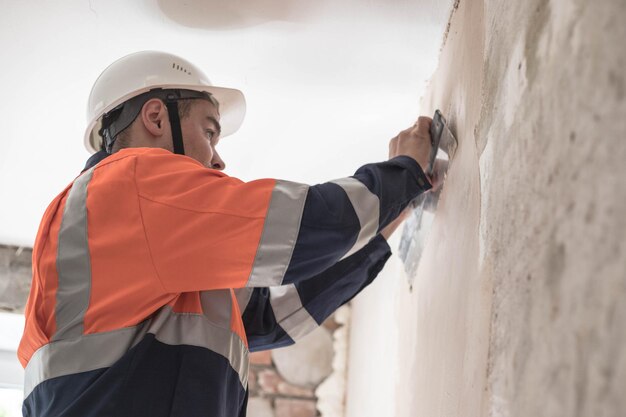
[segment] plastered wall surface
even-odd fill
[[[626,194],[626,1],[532,0],[517,2],[460,0],[453,14],[437,70],[422,101],[422,115],[441,108],[459,139],[459,149],[451,165],[433,225],[411,293],[396,258],[376,283],[354,302],[347,412],[348,416],[370,416],[366,406],[380,390],[388,415],[400,416],[623,416],[626,405]]]
[[[516,3],[488,2],[484,12],[487,31],[484,73],[484,97],[476,143],[481,156],[482,192],[481,238],[485,241],[484,259],[493,280],[494,292],[489,364],[489,409],[493,415],[592,416],[624,416],[626,412],[626,197],[626,23],[626,2],[619,0],[583,1],[577,0],[531,1]]]

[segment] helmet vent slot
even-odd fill
[[[192,73],[180,65],[173,62],[172,64],[172,68],[177,70],[182,71],[186,74],[192,75],[190,74]]]

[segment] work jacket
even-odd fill
[[[89,167],[52,201],[43,216],[33,251],[33,281],[26,309],[26,326],[17,354],[25,370],[23,414],[28,417],[89,416],[186,416],[234,417],[246,415],[248,352],[290,345],[309,332],[372,281],[391,253],[380,231],[401,212],[414,197],[431,187],[418,164],[406,155],[360,168],[353,176],[313,186],[273,179],[245,182],[205,167],[195,160],[160,149],[134,148],[120,151]]]

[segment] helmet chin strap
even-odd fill
[[[171,127],[173,144],[174,154],[185,155],[181,128],[177,102],[176,97],[172,95],[168,95],[166,102],[166,106],[168,110],[168,114]]]

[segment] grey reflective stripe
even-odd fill
[[[37,385],[46,380],[56,377],[99,369],[111,366],[120,358],[137,342],[145,335],[146,323],[138,326],[118,330],[110,332],[84,335],[77,338],[61,340],[44,345],[33,354],[25,369],[24,390],[24,399],[28,396]]]
[[[300,297],[294,284],[290,284],[277,287],[273,287],[269,288],[270,294],[270,302],[277,322],[295,342],[318,327],[319,325],[303,306]]]
[[[281,284],[292,255],[297,239],[305,201],[308,191],[308,185],[285,181],[277,180],[272,193],[270,204],[265,220],[261,238],[254,261],[252,270],[246,286],[251,287],[257,287],[276,286]]]
[[[229,289],[220,290],[202,291],[200,295],[201,304],[204,316],[210,321],[217,326],[230,329],[232,310],[232,302],[231,293]]]
[[[234,289],[238,304],[242,316],[253,294],[254,289],[249,287]]]
[[[363,183],[356,179],[351,177],[330,181],[342,187],[348,196],[360,222],[360,232],[354,245],[341,259],[348,257],[362,248],[376,235],[379,225],[380,201],[377,195],[371,192]]]
[[[218,327],[209,322],[204,315],[184,313],[173,313],[170,306],[162,308],[154,318],[136,326],[109,332],[83,335],[77,338],[52,342],[38,349],[31,358],[25,369],[24,398],[28,396],[37,385],[46,380],[56,377],[110,367],[124,355],[128,350],[141,341],[147,333],[152,333],[160,342],[171,345],[187,345],[204,347],[225,357],[238,374],[243,387],[247,387],[248,373],[248,350],[239,337],[228,329]]]
[[[84,316],[89,304],[91,285],[91,267],[88,240],[86,199],[87,201],[87,188],[93,174],[94,167],[85,172],[74,181],[66,201],[58,238],[57,262],[58,286],[55,311],[56,323],[56,332],[52,337],[53,341],[68,338],[74,338],[83,334]]]
[[[227,358],[231,366],[238,374],[243,387],[247,387],[248,377],[248,349],[240,338],[228,328],[223,328],[211,324],[204,315],[185,313],[177,314],[172,312],[170,307],[164,307],[150,325],[147,333],[154,333],[157,340],[170,345],[179,345],[183,344],[207,348]]]

